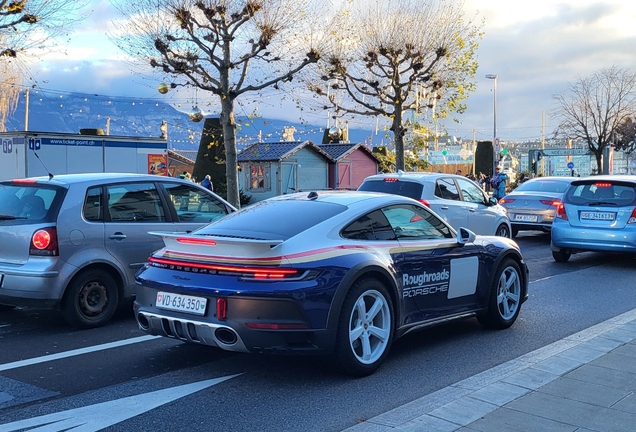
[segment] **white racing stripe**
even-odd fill
[[[132,338],[114,342],[77,349],[63,352],[14,362],[4,364],[0,364],[0,372],[36,364],[70,357],[119,347],[147,341],[162,337],[160,336],[145,335],[140,337]]]

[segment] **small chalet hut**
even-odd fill
[[[296,141],[292,142],[257,143],[246,148],[238,154],[239,170],[239,186],[247,195],[251,195],[251,203],[275,196],[300,191],[323,190],[330,188],[328,179],[329,165],[336,163],[321,147],[308,140],[303,142]]]
[[[373,153],[364,145],[360,143],[356,144],[347,143],[345,144],[321,144],[320,148],[324,150],[334,161],[329,167],[329,188],[336,189],[357,189],[366,177],[377,174],[379,162]]]

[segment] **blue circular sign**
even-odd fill
[[[574,163],[572,162],[568,162],[567,167],[569,169],[573,169],[574,167]]]

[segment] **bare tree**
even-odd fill
[[[572,139],[585,141],[591,153],[595,156],[599,173],[602,167],[602,160],[603,150],[613,145],[618,127],[636,112],[636,75],[627,70],[614,67],[601,70],[586,78],[578,77],[574,83],[569,85],[569,94],[561,94],[553,96],[558,106],[552,116],[562,119],[555,133],[555,137]]]
[[[116,6],[128,20],[117,27],[121,34],[115,38],[121,49],[135,57],[141,57],[157,70],[173,79],[172,88],[189,85],[217,95],[221,107],[220,120],[222,125],[226,162],[228,201],[238,207],[240,203],[238,179],[235,110],[235,101],[250,92],[256,96],[262,90],[289,81],[303,69],[319,60],[319,45],[310,30],[315,26],[311,19],[321,10],[313,7],[311,0],[122,0]]]
[[[627,168],[627,173],[630,174],[630,157],[636,149],[636,122],[632,116],[624,118],[624,121],[619,124],[616,131],[616,139],[614,143],[615,149],[624,152],[626,156]]]
[[[14,62],[0,62],[0,132],[6,132],[6,122],[9,116],[16,110],[20,93],[21,74]]]
[[[75,14],[86,5],[87,0],[0,0],[0,59],[4,57],[15,58],[30,48],[36,48],[40,49],[55,46],[57,42],[56,38],[64,34],[79,18]]]
[[[477,68],[475,56],[481,34],[479,25],[464,19],[461,2],[450,0],[423,1],[419,0],[368,0],[358,3],[359,8],[352,11],[349,25],[341,25],[333,27],[353,31],[338,38],[341,42],[339,50],[323,55],[326,64],[321,78],[326,84],[318,82],[309,87],[316,93],[327,98],[332,109],[356,115],[385,117],[391,120],[390,128],[394,136],[397,169],[405,170],[404,137],[407,127],[403,121],[406,109],[420,113],[430,110],[429,123],[448,117],[453,112],[462,113],[466,107],[463,102],[474,88],[473,78]]]

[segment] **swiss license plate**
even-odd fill
[[[537,222],[538,218],[536,215],[515,215],[514,221],[532,222]]]
[[[207,300],[206,298],[197,297],[178,294],[165,292],[158,292],[156,299],[156,308],[178,311],[199,315],[204,315],[206,310]]]
[[[615,217],[615,213],[611,212],[595,212],[583,211],[585,212],[581,212],[581,219],[592,220],[594,220],[613,221]]]

